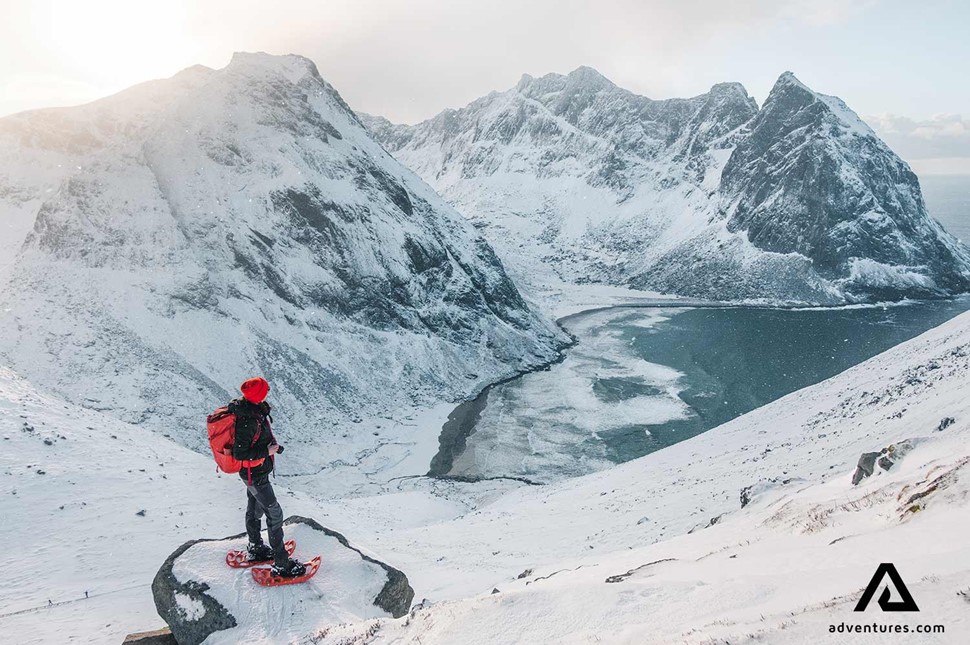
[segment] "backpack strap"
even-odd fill
[[[255,415],[256,423],[256,430],[249,448],[253,448],[261,435],[263,423],[261,416],[257,414]],[[249,486],[252,486],[252,467],[251,465],[247,467],[247,481]]]

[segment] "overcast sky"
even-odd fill
[[[195,63],[222,68],[235,50],[302,54],[315,60],[323,76],[337,87],[352,107],[400,122],[416,122],[449,107],[458,107],[487,92],[512,87],[523,73],[567,72],[582,64],[594,67],[623,87],[653,98],[697,95],[719,81],[741,81],[761,103],[779,74],[789,69],[813,89],[842,97],[918,168],[970,173],[970,37],[970,1],[947,0],[407,0],[0,0],[0,115],[38,107],[83,103],[147,79],[169,76]]]

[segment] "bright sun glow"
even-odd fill
[[[54,0],[35,5],[32,23],[41,45],[62,64],[100,84],[123,86],[150,78],[169,75],[190,63],[193,52],[186,29],[185,4],[179,0],[162,3],[149,3],[127,0],[97,0],[81,2],[74,0]]]

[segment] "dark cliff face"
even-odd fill
[[[807,88],[788,72],[779,79],[760,112],[750,125],[750,133],[739,142],[723,171],[721,184],[722,208],[731,231],[743,232],[757,248],[778,253],[798,253],[812,260],[815,270],[827,279],[852,281],[853,262],[862,259],[906,269],[930,279],[921,286],[926,293],[967,289],[967,251],[928,216],[916,175],[853,113],[837,98],[820,95]]]

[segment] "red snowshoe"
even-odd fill
[[[321,557],[317,556],[305,564],[306,570],[303,575],[292,577],[288,577],[273,575],[272,568],[256,568],[252,570],[253,579],[259,584],[268,587],[301,583],[306,581],[313,577],[319,569],[321,562]]]
[[[247,568],[263,564],[267,564],[272,562],[272,557],[265,560],[257,561],[252,561],[248,559],[248,554],[246,549],[229,551],[226,556],[226,562],[229,567],[234,568]],[[296,544],[294,540],[289,540],[283,543],[287,552],[291,557],[295,550]]]

